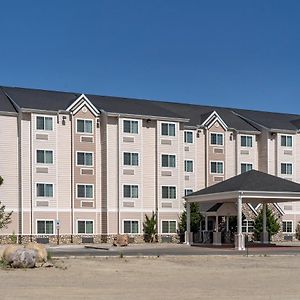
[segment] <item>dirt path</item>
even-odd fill
[[[111,299],[181,299],[300,299],[300,256],[268,257],[234,257],[203,256],[199,257],[171,257],[149,258],[91,258],[67,259],[57,264],[68,269],[59,268],[24,270],[0,270],[0,282],[1,294],[0,299]]]

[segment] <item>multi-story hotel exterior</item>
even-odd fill
[[[107,241],[117,234],[127,233],[137,241],[142,239],[145,214],[157,213],[159,236],[176,234],[180,214],[183,209],[183,196],[251,169],[255,169],[300,183],[300,115],[265,112],[143,100],[7,87],[0,87],[0,94],[0,175],[5,179],[0,189],[0,199],[8,211],[13,211],[12,222],[7,229],[1,229],[2,242],[6,240],[14,233],[23,240],[45,238],[55,243],[58,228],[61,242],[83,242],[92,237],[95,242]],[[295,233],[296,226],[300,219],[300,204],[286,203],[276,206],[282,215],[282,231],[290,235]]]

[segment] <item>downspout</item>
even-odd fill
[[[30,132],[30,196],[31,194],[30,205],[31,209],[30,210],[30,240],[32,243],[33,225],[33,190],[32,186],[33,182],[32,181],[33,177],[32,164],[32,154],[33,156],[32,149],[32,116],[30,113],[30,126],[29,124]]]
[[[117,207],[118,213],[117,217],[118,221],[118,229],[117,233],[120,234],[120,226],[121,228],[120,219],[121,219],[120,214],[120,197],[121,199],[120,190],[120,154],[121,156],[120,151],[120,115],[118,115],[118,119],[117,134],[118,137],[117,142],[117,154],[118,152],[117,160],[117,166],[118,164],[117,173],[118,182],[117,187],[118,203]]]
[[[19,109],[18,114],[17,121],[18,141],[18,174],[19,172],[18,180],[19,184],[18,191],[19,189],[18,209],[19,209],[18,213],[19,217],[18,228],[17,242],[20,244],[22,243],[23,223],[23,216],[22,189],[22,140],[21,127],[22,113]]]
[[[209,144],[208,130],[207,126],[204,127],[205,133],[205,187],[208,187],[208,170],[209,166],[208,161],[208,142]]]
[[[238,175],[238,166],[239,158],[240,154],[238,150],[239,150],[239,145],[238,134],[236,130],[235,132],[235,149],[236,153],[235,158],[235,175]],[[234,136],[232,136],[232,139],[234,139]]]
[[[158,210],[158,173],[158,123],[156,120],[155,133],[155,206],[156,224],[156,237],[158,237],[159,225],[158,219],[159,221],[158,215],[159,211]]]
[[[74,186],[74,163],[74,142],[73,133],[74,135],[73,128],[73,122],[74,120],[73,115],[74,114],[70,113],[70,118],[71,136],[71,171],[70,169],[71,177],[71,243],[73,243],[74,227]]]

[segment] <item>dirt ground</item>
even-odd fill
[[[22,270],[0,270],[0,299],[129,299],[238,299],[300,299],[300,256],[245,257],[225,256],[182,256],[180,257],[131,258],[124,257],[63,259],[55,262],[57,268]]]

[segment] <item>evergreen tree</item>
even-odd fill
[[[280,224],[279,224],[278,220],[273,213],[272,210],[267,207],[266,210],[266,215],[267,219],[266,226],[267,231],[269,234],[269,238],[270,238],[274,235],[279,232],[280,228]],[[254,226],[254,230],[255,236],[257,240],[260,240],[261,233],[263,232],[263,209],[261,209],[255,220]]]
[[[0,203],[0,229],[5,228],[6,228],[9,223],[11,223],[11,218],[12,212],[6,213],[5,210],[5,205],[2,205],[1,200]],[[0,187],[3,183],[3,179],[0,175]]]
[[[153,211],[152,214],[150,218],[146,215],[145,216],[145,220],[143,224],[144,237],[144,241],[153,243],[151,242],[157,241],[157,218],[155,213]]]
[[[190,206],[190,215],[191,225],[190,223],[191,232],[198,232],[200,229],[200,222],[202,221],[203,217],[200,212],[200,208],[198,204],[196,203],[191,203]],[[185,209],[181,215],[180,218],[179,226],[180,232],[185,232],[187,229],[187,222],[186,207],[186,203],[185,205]]]

